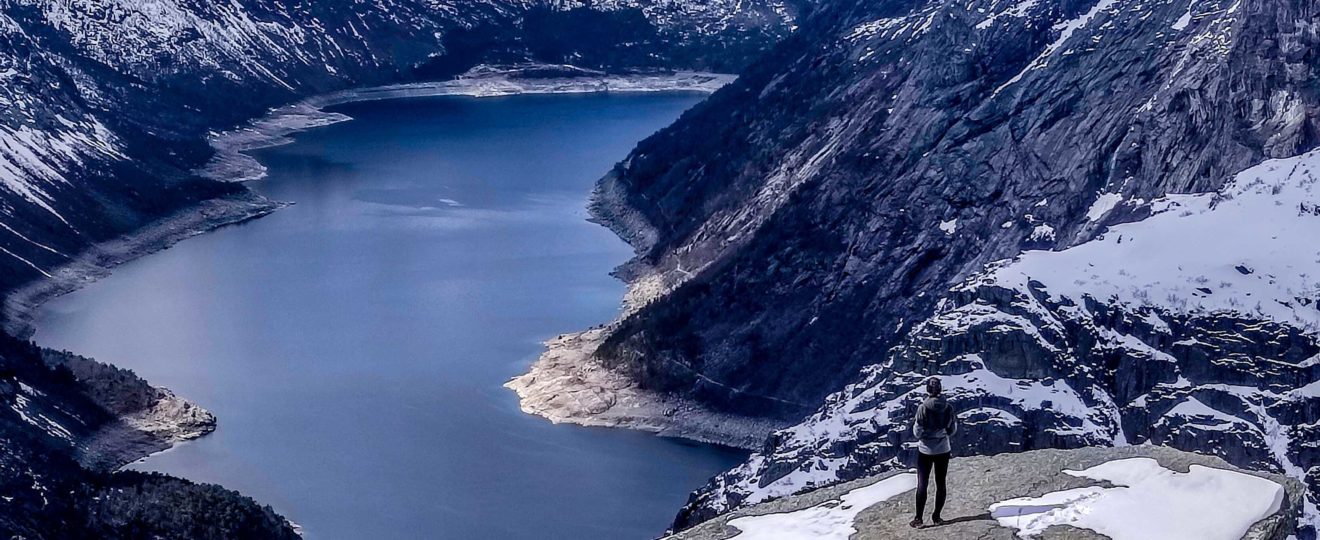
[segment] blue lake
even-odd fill
[[[137,467],[230,486],[271,505],[300,525],[308,538],[644,539],[660,534],[693,488],[744,458],[745,452],[619,430],[557,426],[519,412],[516,397],[500,385],[527,368],[547,338],[607,321],[617,314],[624,287],[606,273],[631,255],[628,247],[604,228],[586,222],[585,205],[592,183],[644,137],[667,124],[702,97],[692,94],[594,94],[476,98],[442,97],[352,104],[335,108],[356,120],[300,134],[295,143],[257,153],[270,175],[251,186],[270,198],[297,203],[268,217],[194,238],[119,268],[109,277],[49,303],[38,313],[36,341],[127,367],[216,413],[220,427],[214,434],[152,457]]]

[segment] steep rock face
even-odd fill
[[[75,1],[21,0],[7,3],[0,20],[0,254],[0,292],[47,274],[91,245],[134,230],[173,211],[216,197],[244,197],[241,187],[196,178],[190,171],[208,158],[207,132],[230,128],[272,106],[310,95],[349,87],[450,76],[482,61],[570,62],[590,67],[687,67],[734,69],[774,39],[789,32],[801,4],[779,0],[695,2],[668,0],[621,0],[602,4],[560,0],[489,0],[455,3],[414,0],[278,2],[267,0],[220,2],[85,0]]]
[[[1309,486],[1302,521],[1311,535],[1318,521],[1320,453],[1315,452],[1320,411],[1320,211],[1320,154],[1314,151],[1295,158],[1272,160],[1238,173],[1219,193],[1169,196],[1140,205],[1149,218],[1108,228],[1100,238],[1060,251],[1029,251],[1014,259],[996,263],[952,289],[933,315],[914,326],[883,363],[867,366],[860,381],[827,398],[825,406],[798,425],[773,434],[761,452],[697,493],[677,521],[680,528],[738,506],[913,463],[909,431],[925,377],[940,376],[962,424],[953,442],[960,456],[1039,449],[1152,443],[1214,455],[1241,467],[1285,474]]]
[[[632,285],[628,314],[596,355],[604,364],[630,374],[648,389],[680,393],[725,411],[793,418],[809,412],[830,392],[856,377],[860,367],[880,362],[955,284],[990,263],[1029,248],[1062,248],[1092,239],[1108,225],[1142,217],[1150,210],[1143,202],[1170,193],[1215,191],[1233,174],[1268,157],[1290,156],[1315,145],[1315,2],[1095,0],[1073,2],[889,0],[836,2],[817,11],[802,28],[727,87],[666,130],[644,142],[600,184],[594,209],[598,217],[635,245],[639,255],[619,271]]]

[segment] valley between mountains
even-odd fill
[[[24,0],[0,14],[0,277],[8,295],[5,324],[16,334],[30,305],[75,283],[52,286],[73,262],[85,277],[184,236],[272,211],[277,205],[219,177],[250,177],[253,164],[209,145],[213,134],[238,129],[267,110],[345,89],[490,76],[480,65],[517,66],[514,79],[584,81],[689,71],[737,73],[736,80],[706,80],[713,94],[622,158],[594,187],[590,216],[632,245],[636,256],[614,271],[629,287],[618,319],[555,339],[529,373],[510,382],[526,411],[560,422],[627,427],[753,449],[750,459],[698,488],[674,520],[673,533],[717,538],[708,522],[762,513],[763,504],[805,508],[803,493],[907,470],[916,462],[908,431],[926,377],[940,377],[963,426],[952,440],[957,456],[1103,447],[1162,446],[1209,456],[1286,483],[1288,516],[1268,537],[1315,538],[1320,498],[1320,166],[1320,2],[1249,0],[927,0],[529,2],[238,2],[215,4]],[[271,510],[231,492],[168,478],[99,472],[92,433],[122,423],[159,446],[206,431],[207,414],[114,368],[39,349],[10,335],[3,353],[3,489],[32,511],[0,514],[0,525],[35,537],[61,523],[84,523],[87,537],[118,530],[114,512],[131,507],[162,532],[179,525],[134,502],[118,506],[100,494],[129,481],[136,501],[160,502],[164,491],[201,507],[197,524],[237,523],[231,534],[293,535],[292,527]],[[177,216],[193,216],[149,248],[123,249],[123,240]],[[160,414],[192,428],[163,430],[129,420]],[[303,125],[335,120],[309,112]]]

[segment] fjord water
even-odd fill
[[[624,287],[606,274],[631,251],[605,228],[588,223],[584,206],[592,183],[639,140],[671,121],[701,97],[692,94],[445,97],[353,104],[336,108],[356,120],[300,134],[294,143],[258,153],[270,176],[251,186],[270,198],[297,203],[262,219],[212,232],[121,267],[108,278],[46,304],[38,315],[36,341],[126,367],[215,412],[220,422],[216,433],[152,457],[135,467],[226,485],[269,504],[303,526],[308,538],[382,538],[641,539],[660,534],[689,491],[745,456],[742,452],[619,430],[557,426],[518,411],[516,397],[500,385],[529,366],[548,337],[607,321],[616,314]]]

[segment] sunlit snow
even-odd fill
[[[1315,302],[1320,293],[1320,153],[1311,152],[1298,157],[1268,161],[1242,172],[1219,194],[1175,195],[1150,203],[1154,215],[1142,221],[1112,227],[1100,238],[1063,251],[1031,251],[990,271],[984,279],[973,279],[973,284],[989,282],[1026,292],[1029,280],[1042,283],[1050,295],[1078,300],[1085,296],[1135,307],[1147,305],[1182,313],[1235,313],[1305,328],[1320,328],[1320,310]]]
[[[865,487],[854,489],[840,498],[798,511],[737,518],[729,521],[729,525],[738,529],[742,532],[732,537],[738,540],[846,540],[855,533],[854,520],[863,510],[916,488],[916,474],[902,473],[885,479]]]
[[[1119,203],[1123,200],[1122,194],[1113,193],[1102,193],[1097,198],[1091,207],[1087,211],[1086,216],[1088,221],[1098,221],[1106,215]]]
[[[952,235],[956,231],[957,227],[957,218],[943,221],[939,224],[939,229],[947,234]]]
[[[1270,480],[1238,472],[1194,465],[1184,474],[1165,468],[1151,458],[1132,458],[1112,461],[1081,471],[1063,471],[1068,475],[1112,483],[1114,487],[1095,486],[1052,492],[1039,497],[1016,498],[991,505],[990,511],[1000,525],[1017,529],[1019,537],[1037,536],[1053,525],[1066,525],[1093,530],[1116,540],[1136,540],[1154,538],[1166,540],[1238,540],[1255,522],[1278,511],[1284,499],[1283,487]]]

